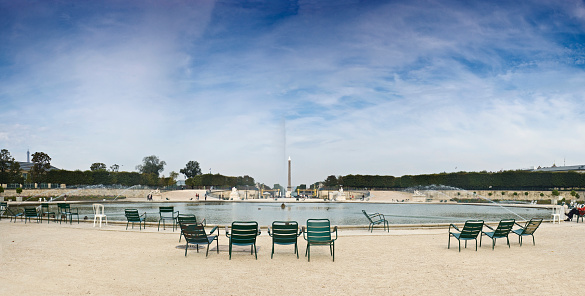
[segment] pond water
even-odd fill
[[[296,221],[303,226],[308,218],[325,218],[330,219],[333,225],[367,225],[368,223],[361,210],[371,213],[378,212],[385,215],[390,224],[418,224],[463,222],[469,219],[481,219],[487,222],[496,222],[502,219],[511,218],[518,220],[528,220],[532,218],[550,218],[551,210],[546,208],[516,207],[493,205],[443,204],[349,203],[319,203],[315,202],[305,203],[285,203],[285,209],[281,208],[281,203],[273,202],[266,203],[248,202],[232,202],[160,203],[104,203],[105,213],[110,221],[126,221],[123,210],[129,208],[138,209],[139,213],[146,212],[147,221],[156,222],[159,218],[158,210],[160,206],[172,206],[182,214],[194,214],[199,219],[206,219],[208,224],[230,225],[232,221],[256,220],[260,225],[267,226],[277,220],[287,220]],[[72,204],[72,208],[78,208],[81,220],[85,215],[93,219],[92,204]],[[52,204],[52,211],[58,210],[56,204]]]

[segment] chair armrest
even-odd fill
[[[219,226],[217,226],[213,227],[213,228],[210,232],[209,234],[211,234],[215,232],[217,229],[218,231],[218,236],[219,234]]]
[[[494,229],[490,226],[487,224],[482,225],[492,230],[493,232]]]
[[[270,227],[267,228],[267,229],[269,236],[273,237],[272,236],[274,235],[272,235]]]
[[[514,222],[514,224],[522,228],[524,228],[524,226],[519,224],[516,222]]]
[[[331,233],[335,232],[335,239],[332,240],[336,240],[338,237],[337,230],[337,226],[334,226],[333,230],[331,230]]]
[[[303,235],[303,229],[301,228],[298,229],[297,237],[299,237],[302,233]]]
[[[204,225],[205,227],[206,225],[206,219],[203,219],[200,224]]]
[[[260,236],[261,234],[261,229],[259,226],[258,229],[257,236]]]
[[[229,230],[228,226],[225,226],[225,231],[226,237],[230,238],[228,237],[230,237]]]
[[[453,224],[450,224],[449,229],[449,233],[451,231],[451,227],[452,227],[456,230],[460,232],[461,232],[457,226]]]

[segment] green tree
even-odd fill
[[[45,181],[46,173],[50,170],[51,166],[50,163],[51,159],[48,155],[43,152],[35,152],[32,156],[32,161],[33,165],[30,171],[32,177],[32,181],[35,182],[40,183]]]
[[[21,194],[23,190],[21,187],[17,187],[16,189],[16,193],[19,194]]]
[[[334,187],[338,185],[339,184],[338,181],[337,177],[335,175],[331,175],[327,177],[327,178],[324,182],[324,186],[327,187]]]
[[[552,192],[552,195],[555,196],[559,196],[560,194],[558,190],[556,189],[555,188]]]
[[[200,164],[196,161],[190,161],[186,164],[185,168],[180,170],[180,173],[184,174],[187,178],[191,178],[195,176],[203,174],[202,173],[200,168]]]
[[[113,172],[118,172],[119,170],[119,165],[115,164],[114,164],[110,166],[110,171]]]
[[[140,173],[145,174],[153,174],[157,179],[159,175],[164,169],[165,164],[166,166],[166,161],[161,161],[157,156],[153,155],[142,158],[143,159],[143,163],[141,165],[137,165],[136,168]]]
[[[107,166],[103,163],[94,163],[90,166],[90,170],[95,172],[96,171],[105,171],[107,170]]]
[[[8,176],[10,181],[8,182],[13,183],[21,184],[24,183],[24,179],[21,173],[21,167],[19,162],[15,161],[13,161],[10,165]]]
[[[8,171],[12,162],[14,162],[14,158],[11,156],[10,152],[6,149],[2,149],[0,152],[0,172],[3,173]]]

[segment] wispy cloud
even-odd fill
[[[110,2],[95,3],[65,2],[61,5],[0,3],[5,25],[0,33],[0,142],[17,157],[29,148],[48,153],[56,166],[71,169],[86,169],[94,162],[123,164],[125,170],[132,170],[144,156],[155,154],[168,163],[165,173],[181,169],[188,160],[198,160],[204,169],[231,175],[248,174],[269,185],[285,182],[285,158],[293,157],[293,183],[312,183],[332,174],[413,174],[460,170],[499,170],[551,164],[565,158],[571,165],[585,162],[580,152],[584,130],[584,51],[582,45],[585,28],[584,7],[581,1],[500,2],[397,1],[356,2],[290,1]]]

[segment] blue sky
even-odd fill
[[[25,160],[26,150],[46,152],[58,168],[87,170],[93,162],[122,165],[121,170],[133,171],[145,156],[156,155],[167,163],[164,174],[182,169],[189,160],[199,161],[203,171],[235,176],[248,174],[264,184],[286,183],[286,159],[293,158],[293,185],[314,183],[332,175],[362,174],[395,175],[510,169],[540,166],[585,164],[585,2],[579,1],[234,1],[0,1],[0,145],[19,160]]]

